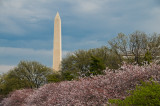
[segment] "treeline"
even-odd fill
[[[72,53],[70,53],[64,58],[63,59],[61,64],[62,68],[59,72],[53,72],[53,70],[52,69],[34,61],[21,61],[18,65],[18,66],[6,73],[0,76],[0,93],[1,95],[5,95],[12,91],[19,89],[28,88],[38,88],[43,85],[52,82],[58,82],[66,80],[69,81],[74,79],[77,80],[82,77],[95,76],[93,75],[105,74],[104,69],[105,71],[106,67],[110,69],[118,69],[123,63],[124,62],[131,64],[136,64],[140,65],[149,64],[152,62],[159,64],[160,52],[160,35],[159,35],[155,33],[151,35],[148,35],[143,32],[135,31],[137,32],[131,33],[133,34],[126,35],[122,33],[119,33],[117,37],[108,42],[109,46],[104,46],[100,48],[91,49],[87,50],[79,50]]]
[[[104,46],[100,48],[91,49],[87,50],[79,50],[69,54],[63,59],[62,64],[62,68],[61,72],[67,72],[69,78],[65,79],[70,80],[74,78],[83,77],[93,75],[103,74],[103,70],[107,67],[111,69],[118,69],[124,61],[125,62],[129,64],[136,64],[140,65],[149,64],[152,62],[154,62],[158,64],[160,63],[160,35],[155,33],[151,35],[148,35],[143,32],[137,31],[131,34],[127,35],[123,34],[124,33],[119,33],[118,36],[108,42],[109,46]]]
[[[123,57],[125,56],[125,60],[124,57],[123,59],[130,63],[135,62],[136,64],[143,65],[143,64],[145,60],[148,64],[152,61],[159,61],[160,51],[160,35],[155,33],[151,35],[148,35],[143,32],[137,31],[127,36],[125,34],[121,33],[119,33],[117,37],[112,40],[108,42],[112,50],[118,55],[123,55]]]

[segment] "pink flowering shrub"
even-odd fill
[[[124,98],[129,94],[125,91],[128,90],[134,89],[136,84],[140,84],[139,83],[141,80],[146,81],[150,79],[151,78],[153,78],[153,80],[158,81],[160,80],[160,66],[158,65],[152,64],[147,66],[143,66],[124,64],[120,69],[113,71],[109,69],[106,69],[106,75],[102,75],[91,77],[82,78],[76,81],[77,80],[71,81],[63,81],[65,82],[47,84],[36,90],[27,94],[26,95],[25,90],[19,90],[14,92],[7,98],[2,101],[1,105],[8,106],[36,106],[40,106],[67,105],[101,105],[106,104],[108,99],[117,98],[123,99]]]
[[[24,99],[28,97],[26,96],[28,96],[33,93],[33,90],[31,89],[25,89],[23,90],[17,90],[8,95],[8,98],[4,98],[2,102],[1,104],[0,102],[0,106],[22,106],[23,102],[24,104]]]
[[[5,96],[4,95],[0,95],[0,104],[1,102]]]

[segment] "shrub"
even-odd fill
[[[128,104],[128,106],[132,105],[141,106],[139,105],[146,106],[159,106],[160,104],[160,84],[152,81],[153,82],[142,82],[142,86],[137,86],[135,90],[129,92],[132,94],[124,99],[126,100],[114,99],[109,100],[110,103],[119,105],[123,105],[127,106]]]
[[[104,74],[104,69],[106,68],[104,62],[103,64],[102,59],[94,56],[91,56],[91,61],[89,70],[87,74],[87,76],[93,75],[97,75]]]
[[[148,64],[150,64],[152,59],[152,56],[150,52],[148,50],[145,54],[144,59],[147,63]]]
[[[58,82],[62,81],[62,78],[61,73],[55,72],[47,76],[48,83],[54,82]]]
[[[22,104],[23,104],[25,99],[30,95],[33,93],[33,89],[27,89],[23,90],[17,90],[9,94],[11,95],[8,95],[8,98],[4,98],[4,99],[0,104],[0,106],[22,106]]]
[[[62,80],[65,80],[70,81],[77,78],[78,74],[76,71],[62,71],[61,74]]]

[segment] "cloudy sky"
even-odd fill
[[[80,49],[86,49],[100,47],[104,45],[107,45],[107,41],[115,37],[120,32],[127,34],[132,33],[137,30],[145,32],[148,34],[151,34],[155,32],[159,34],[160,32],[160,0],[0,0],[0,73],[5,72],[17,65],[21,61],[19,60],[37,61],[52,68],[52,60],[53,36],[54,22],[54,18],[58,10],[60,14],[62,22],[62,40],[63,56],[68,52],[74,51]]]

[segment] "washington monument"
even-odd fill
[[[61,41],[61,21],[58,11],[55,17],[54,24],[54,34],[53,49],[53,71],[59,71],[61,68],[61,64],[62,56],[61,52],[62,54]]]

